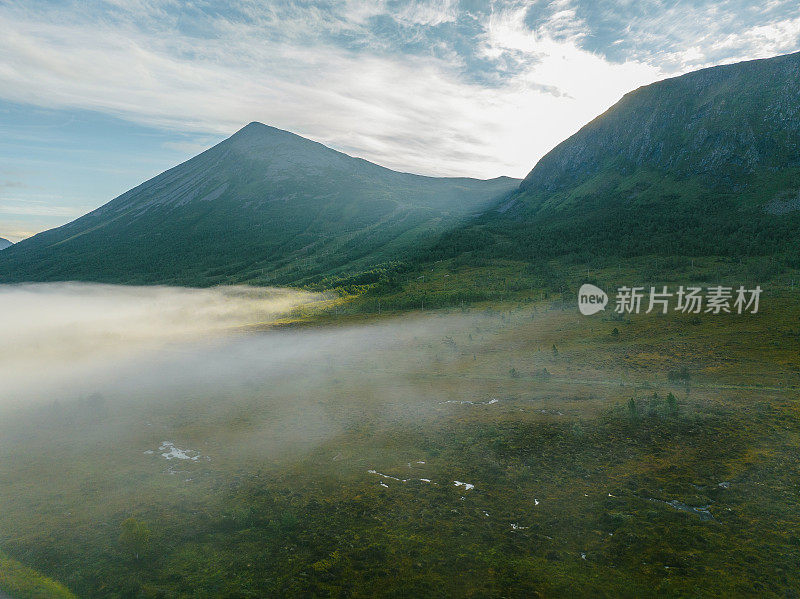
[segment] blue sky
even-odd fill
[[[14,241],[76,218],[146,179],[186,159],[255,120],[290,130],[351,154],[400,170],[437,175],[524,176],[543,154],[632,89],[656,80],[706,66],[800,51],[800,13],[795,0],[737,1],[564,0],[508,1],[449,0],[231,1],[118,0],[69,2],[19,2],[0,0],[0,213],[0,236]]]

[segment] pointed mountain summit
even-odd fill
[[[292,133],[254,122],[205,152],[149,180],[69,224],[39,234],[13,246],[0,259],[0,282],[69,280],[196,285],[245,282],[264,284],[299,284],[340,281],[402,257],[406,252],[469,216],[486,209],[519,186],[519,180],[503,177],[490,180],[427,177],[397,172],[342,153]]]

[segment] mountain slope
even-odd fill
[[[70,224],[39,234],[6,250],[0,259],[0,282],[35,280],[81,280],[133,283],[163,283],[197,285],[239,282],[267,284],[320,283],[326,277],[338,280],[403,256],[410,248],[492,205],[517,187],[520,181],[504,177],[486,181],[464,178],[434,178],[396,172],[336,151],[294,134],[253,122],[220,144],[144,183]]]
[[[14,244],[5,238],[0,238],[0,250],[2,250],[7,248]]]
[[[574,253],[587,261],[609,256],[662,255],[779,255],[797,261],[800,226],[800,53],[710,68],[645,86],[624,96],[618,103],[555,148],[537,163],[514,196],[470,225],[446,235],[428,257],[440,257],[467,252],[484,257],[501,256],[533,259]]]

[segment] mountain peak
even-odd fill
[[[241,128],[228,138],[229,140],[236,139],[243,139],[284,137],[288,137],[302,139],[306,139],[287,131],[255,121],[253,121]]]
[[[487,209],[516,188],[518,179],[481,180],[427,177],[397,172],[347,155],[287,131],[253,121],[219,144],[125,193],[70,224],[39,234],[4,253],[0,262],[0,283],[15,280],[92,280],[201,285],[238,282],[256,282],[260,284],[302,284],[328,276],[365,271],[403,255],[435,235],[472,214]]]
[[[232,137],[240,135],[259,135],[279,133],[294,135],[287,131],[276,128],[257,121],[252,121],[238,130]]]
[[[355,159],[330,148],[318,142],[303,137],[288,131],[254,121],[246,125],[218,146],[227,150],[232,150],[244,158],[250,160],[267,161],[272,168],[283,169],[289,167],[314,168],[320,166],[331,166],[335,163],[342,167],[343,163],[356,161]]]

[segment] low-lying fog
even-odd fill
[[[176,361],[176,357],[231,336],[243,326],[270,322],[298,307],[322,299],[320,295],[289,289],[234,287],[199,289],[164,287],[136,287],[75,283],[0,285],[0,379],[3,383],[0,409],[12,403],[30,403],[42,398],[44,392],[51,401],[55,392],[64,399],[85,389],[119,385],[121,378],[135,376],[144,387],[167,382],[178,373],[133,371],[134,363],[153,362],[148,368]],[[180,371],[184,378],[202,377],[211,365],[196,363],[197,372]],[[210,353],[207,358],[217,370],[226,357]]]
[[[47,430],[57,430],[60,419],[74,427],[64,443],[140,443],[148,446],[164,440],[179,443],[191,426],[192,444],[199,438],[223,438],[230,452],[238,445],[257,452],[284,451],[321,442],[372,415],[382,419],[406,418],[446,401],[473,400],[466,384],[437,394],[419,386],[418,374],[434,372],[439,365],[474,359],[468,345],[484,326],[497,326],[499,318],[478,314],[443,314],[402,318],[365,325],[263,330],[248,329],[246,325],[269,322],[302,305],[321,299],[317,295],[284,289],[220,288],[203,290],[159,287],[132,287],[71,283],[0,286],[0,381],[0,429],[4,429],[6,450],[15,439],[48,438],[36,423],[45,422]]]

